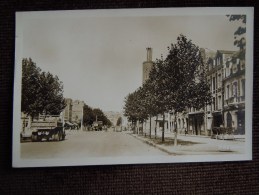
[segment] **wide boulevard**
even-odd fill
[[[167,155],[167,154],[154,147],[148,145],[137,139],[133,137],[127,132],[115,132],[111,129],[107,131],[79,131],[75,130],[71,131],[67,131],[67,135],[64,141],[57,142],[53,141],[31,142],[29,141],[21,143],[21,158],[28,159],[70,158],[98,157],[109,157],[132,156],[144,156],[163,155]]]

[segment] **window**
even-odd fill
[[[215,100],[215,96],[213,99],[213,112],[215,109],[215,102],[216,104]]]
[[[229,92],[229,85],[227,85],[226,88],[226,99],[228,99],[230,95]]]
[[[221,100],[221,96],[218,96],[218,109],[219,109],[223,108],[221,107],[222,103]]]
[[[215,91],[215,77],[213,77],[213,91]]]
[[[234,82],[232,88],[232,95],[233,97],[237,97],[237,82]]]
[[[221,74],[218,74],[218,87],[222,86],[221,85]]]

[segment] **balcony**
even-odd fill
[[[226,105],[234,103],[234,99],[236,98],[233,97],[231,97],[227,99],[226,98],[225,103]]]
[[[237,97],[231,97],[225,100],[224,101],[224,106],[229,105],[237,104],[242,103],[246,102],[245,101],[245,96],[239,96]]]

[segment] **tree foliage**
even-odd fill
[[[83,108],[83,124],[86,126],[90,125],[91,126],[95,120],[95,117],[93,113],[93,109],[89,106],[85,104]]]
[[[120,117],[117,119],[116,126],[121,126],[122,124],[122,117]]]
[[[97,120],[98,121],[102,121],[103,123],[103,125],[111,126],[112,124],[111,122],[106,116],[101,109],[97,108],[92,109],[91,107],[85,104],[83,110],[84,114],[83,121],[84,125],[88,126],[89,125],[90,127],[93,123],[93,122]]]
[[[149,79],[139,88],[134,92],[128,95],[125,100],[124,114],[128,117],[129,120],[138,120],[150,116],[154,116],[158,114],[163,114],[163,121],[165,121],[165,112],[174,112],[176,117],[176,113],[185,111],[188,108],[193,107],[197,109],[200,109],[211,103],[211,95],[209,85],[206,80],[206,71],[202,56],[199,47],[194,44],[183,35],[180,35],[177,39],[177,43],[171,45],[168,49],[168,54],[165,59],[161,58],[156,60],[152,69],[149,75]],[[164,128],[163,126],[162,135],[162,140],[163,142]]]
[[[101,109],[97,108],[94,108],[93,110],[93,114],[95,118],[95,120],[97,119],[99,121],[103,121],[103,124],[106,125],[110,126],[111,124],[111,122],[106,116]]]
[[[187,39],[184,35],[180,35],[177,39],[177,44],[171,44],[171,48],[168,48],[169,52],[163,64],[161,72],[167,75],[164,79],[161,85],[163,88],[163,95],[167,97],[167,110],[174,110],[174,112],[182,112],[188,107],[193,107],[197,109],[201,109],[202,108],[211,101],[211,96],[209,88],[209,85],[206,80],[206,71],[201,54],[199,47],[192,43],[192,41]]]
[[[94,121],[99,120],[97,121],[102,121],[104,125],[111,126],[112,124],[111,122],[106,116],[101,109],[97,108],[92,109],[91,107],[85,104],[83,110],[84,114],[83,121],[84,125],[90,125],[90,126],[92,125]]]
[[[246,35],[246,15],[227,15],[227,18],[228,16],[230,22],[232,22],[237,21],[241,23],[241,24],[238,28],[234,33],[234,45],[235,45],[240,48],[239,56],[238,57],[242,60],[246,59],[245,58],[246,42],[245,33]]]
[[[22,59],[22,94],[21,107],[21,111],[33,117],[37,116],[39,114],[51,114],[55,115],[59,114],[64,109],[66,105],[63,96],[63,85],[57,76],[53,76],[50,72],[42,72],[40,68],[36,66],[36,64],[30,59]]]

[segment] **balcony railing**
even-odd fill
[[[224,101],[225,105],[237,103],[244,102],[245,100],[245,96],[239,96],[237,97],[231,97],[227,99]]]

